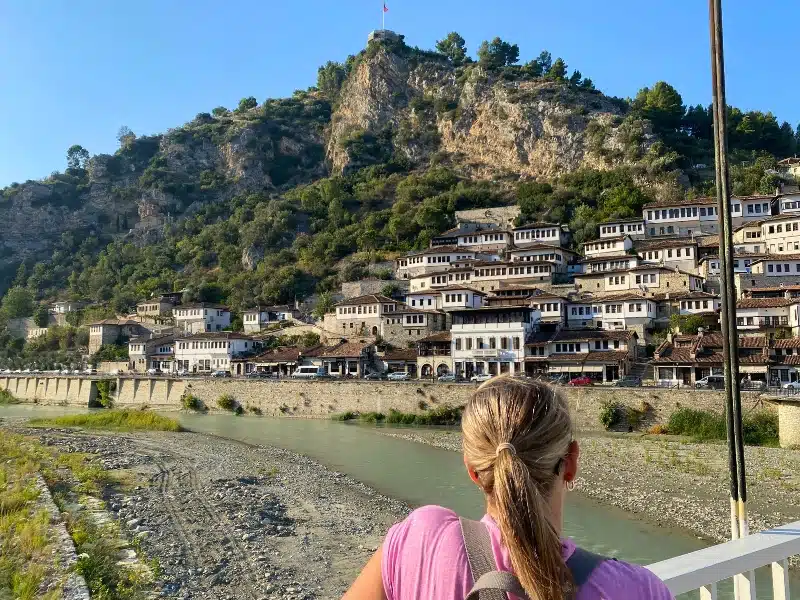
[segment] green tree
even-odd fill
[[[212,115],[217,118],[219,118],[228,115],[230,111],[225,107],[221,106],[218,106],[212,110]]]
[[[258,105],[257,101],[254,97],[250,96],[241,99],[235,112],[241,113],[254,108]]]
[[[81,170],[85,169],[90,156],[88,151],[80,145],[74,144],[67,151],[67,167],[71,170]]]
[[[325,65],[321,66],[318,70],[317,79],[317,87],[324,96],[333,102],[337,98],[347,76],[347,71],[344,64],[332,61],[328,61]]]
[[[315,318],[320,319],[324,318],[325,314],[333,312],[335,304],[330,293],[328,292],[324,292],[319,295],[318,301],[312,313]]]
[[[34,311],[33,316],[34,322],[38,327],[43,328],[48,326],[49,316],[49,312],[46,306],[42,305],[37,305]]]
[[[539,219],[549,204],[550,197],[553,193],[553,189],[551,185],[547,183],[529,182],[524,182],[518,185],[517,192],[517,203],[520,208],[520,224]]]
[[[8,290],[2,300],[2,310],[8,318],[18,318],[29,317],[33,314],[34,308],[34,298],[32,293],[26,288],[15,286]]]
[[[130,148],[132,144],[136,141],[136,135],[129,127],[122,125],[118,131],[117,135],[117,139],[122,149],[126,149]]]
[[[463,37],[456,32],[450,32],[445,38],[436,42],[436,49],[441,53],[448,57],[455,66],[461,65],[464,61],[467,55],[466,48],[466,43]]]
[[[539,75],[546,73],[551,70],[552,64],[552,56],[549,51],[543,50],[534,62],[538,64]]]
[[[681,127],[686,111],[681,96],[674,87],[664,81],[659,81],[651,88],[646,87],[641,89],[632,103],[632,108],[645,118],[651,121],[657,130],[675,130]]]
[[[564,81],[566,78],[567,70],[567,66],[563,59],[559,57],[552,64],[551,68],[546,72],[545,77],[552,80],[559,81]]]
[[[514,64],[518,61],[519,55],[519,48],[517,44],[510,44],[504,41],[500,37],[496,37],[491,41],[483,41],[480,46],[477,53],[479,62],[486,67],[491,69],[498,68]]]

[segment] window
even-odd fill
[[[492,349],[496,349],[496,338],[492,337],[490,338],[489,339],[489,348]]]
[[[462,348],[462,339],[460,338],[456,338],[455,341],[455,350],[460,351]]]
[[[699,211],[700,216],[706,216],[706,209],[703,207],[702,207],[699,209],[700,213]]]
[[[520,350],[521,346],[521,341],[519,337],[514,337],[513,340],[513,349],[516,350]]]
[[[471,336],[470,338],[466,338],[465,342],[466,350],[472,350],[472,348],[473,342]]]

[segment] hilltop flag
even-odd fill
[[[384,13],[389,11],[389,10],[385,2],[383,4],[383,11]]]

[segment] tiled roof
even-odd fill
[[[768,364],[770,361],[768,357],[765,357],[762,353],[757,355],[753,355],[739,356],[739,364]]]
[[[739,336],[739,348],[761,348],[766,345],[767,339],[765,336]]]
[[[775,339],[774,342],[774,348],[800,348],[800,337],[793,337],[795,338]]]
[[[772,298],[745,298],[737,301],[737,309],[777,308],[789,306],[795,304],[800,303],[800,299]]]
[[[556,227],[560,229],[561,225],[557,223],[541,222],[539,223],[530,223],[520,226],[512,228],[514,231],[519,230],[525,230],[542,228],[549,227]]]
[[[717,203],[717,199],[712,197],[703,197],[699,198],[674,200],[660,200],[645,204],[642,208],[645,210],[649,208],[658,208],[677,207],[691,205],[714,205]]]
[[[600,238],[585,242],[580,245],[584,246],[590,244],[601,242],[610,242],[621,241],[631,236],[628,234],[623,234],[625,235],[620,235],[612,237],[608,237]]]
[[[206,308],[214,309],[219,310],[229,310],[229,307],[221,304],[213,303],[202,302],[198,303],[181,304],[174,308],[178,310],[183,309]]]
[[[89,324],[89,326],[109,325],[110,326],[127,326],[140,325],[139,322],[127,319],[106,319],[98,321]]]
[[[577,255],[578,253],[572,250],[556,245],[546,244],[535,240],[528,245],[521,241],[516,244],[517,248],[508,252],[511,254],[518,252],[536,250],[543,250],[558,251],[570,254],[574,254]]]
[[[678,247],[693,246],[697,245],[693,239],[686,237],[681,238],[657,239],[649,239],[639,240],[635,242],[634,247],[637,250],[652,250]]]
[[[800,365],[800,355],[794,355],[788,356],[782,356],[774,357],[774,362],[785,365],[794,366]]]
[[[556,342],[583,340],[621,340],[626,341],[636,335],[632,330],[616,330],[586,329],[562,329],[555,335],[551,341]]]
[[[387,350],[382,358],[385,360],[402,361],[415,361],[418,355],[417,351],[414,349],[397,349],[395,350]]]
[[[713,235],[697,236],[695,237],[695,241],[697,242],[699,247],[719,247],[719,234],[711,234]]]
[[[468,291],[478,295],[486,296],[487,294],[479,290],[473,288],[468,285],[451,284],[444,287],[431,288],[431,289],[424,292],[415,292],[409,295],[415,294],[428,293],[426,294],[441,292],[460,291]]]
[[[369,294],[353,298],[343,300],[336,304],[336,306],[363,305],[369,304],[398,303],[398,301],[380,294]]]
[[[638,256],[624,252],[616,252],[618,253],[596,256],[588,257],[584,257],[578,262],[581,264],[595,262],[600,262],[626,258],[631,259],[638,260]]]
[[[450,331],[442,331],[418,340],[418,343],[439,343],[450,342],[452,338]]]
[[[800,254],[781,254],[767,255],[759,254],[763,257],[753,262],[754,265],[757,262],[777,261],[786,260],[800,260]]]
[[[609,220],[599,223],[599,225],[624,224],[631,223],[637,223],[645,221],[643,218],[635,218],[633,219],[625,219]]]
[[[296,347],[280,347],[260,354],[247,361],[257,363],[260,362],[297,362],[301,354],[301,350]]]
[[[790,284],[786,285],[782,284],[779,286],[753,287],[747,289],[748,293],[768,292],[777,291],[800,291],[800,284]]]
[[[618,362],[627,360],[629,356],[627,352],[623,351],[589,351],[585,362]]]
[[[254,341],[254,338],[248,335],[236,332],[203,332],[195,334],[189,334],[175,338],[183,341],[190,340],[233,340],[238,339],[243,340]]]
[[[374,344],[370,343],[364,342],[343,342],[335,346],[324,349],[319,356],[323,358],[343,358],[360,357],[363,351]]]

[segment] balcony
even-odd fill
[[[774,316],[772,317],[737,317],[737,327],[744,328],[760,328],[783,327],[789,327],[788,316]]]
[[[419,351],[419,357],[451,356],[451,351],[450,346],[446,348],[438,349],[423,349]]]
[[[771,569],[771,586],[758,590],[765,594],[760,597],[769,597],[768,588],[772,588],[771,597],[777,600],[788,600],[790,596],[789,587],[788,558],[800,553],[800,521],[782,526],[653,564],[647,567],[663,580],[674,596],[698,590],[701,600],[717,600],[718,596],[718,583],[735,577],[741,598],[757,599],[754,570],[769,565]]]
[[[499,349],[474,349],[473,352],[473,356],[478,357],[497,357],[499,353]]]

